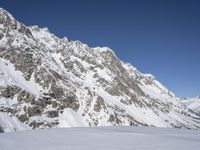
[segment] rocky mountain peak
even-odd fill
[[[2,34],[3,31],[6,32],[7,36],[10,32],[11,31],[12,31],[16,30],[20,32],[25,35],[29,36],[30,37],[32,36],[30,30],[23,24],[18,22],[12,15],[2,8],[0,8],[0,19],[1,29],[0,27],[1,31],[0,29],[1,33],[0,32],[1,36],[2,39],[3,32]]]
[[[1,23],[8,24],[6,25],[11,24],[15,24],[17,22],[12,15],[5,10],[6,9],[0,8],[0,14],[1,18],[0,19]]]
[[[122,62],[111,49],[106,47],[102,47],[91,48],[86,44],[79,41],[70,41],[66,38],[60,39],[46,28],[41,28],[37,26],[27,26],[17,21],[5,11],[1,8],[0,15],[0,36],[0,115],[0,128],[5,131],[9,131],[40,128],[61,127],[90,126],[129,125],[146,126],[169,127],[200,129],[200,116],[189,110],[178,98],[151,75],[142,73],[130,64]]]

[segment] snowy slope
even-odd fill
[[[1,113],[0,111],[0,122],[1,128],[2,128],[4,132],[8,132],[19,131],[19,130],[21,131],[30,129],[30,127],[29,127],[18,120],[17,117],[13,116],[10,116],[4,113]]]
[[[200,114],[200,97],[197,97],[193,98],[188,98],[184,100],[181,101],[189,108],[193,111],[198,114]]]
[[[0,134],[0,140],[1,150],[57,150],[120,150],[198,150],[200,146],[200,136],[199,132],[189,131],[190,130],[172,129],[157,128],[131,127],[103,127],[99,128],[79,128],[57,129],[49,129],[33,131],[29,131],[12,133],[6,133]]]
[[[130,64],[120,60],[110,48],[106,47],[100,47],[92,48],[85,44],[78,41],[70,41],[66,38],[59,39],[46,28],[41,28],[37,26],[26,26],[15,19],[5,9],[0,9],[0,111],[3,117],[7,116],[6,122],[0,121],[0,127],[5,131],[11,131],[29,129],[68,127],[111,126],[117,125],[124,126],[140,126],[173,127],[179,128],[196,129],[200,129],[200,116],[191,111],[171,92],[158,81],[150,74],[143,74]],[[16,127],[13,126],[15,121]]]

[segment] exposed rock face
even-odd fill
[[[0,128],[0,133],[3,133],[3,129]]]
[[[165,127],[191,128],[196,129],[200,129],[200,116],[191,111],[168,90],[163,86],[151,75],[143,74],[131,65],[120,61],[111,49],[107,48],[91,48],[79,41],[69,41],[65,38],[61,39],[50,33],[47,28],[40,28],[36,26],[28,27],[17,21],[7,12],[3,9],[0,9],[0,112],[17,117],[19,121],[32,128],[66,127],[73,126],[91,126],[124,125],[135,125]]]

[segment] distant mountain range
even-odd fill
[[[0,10],[0,128],[5,132],[31,129],[44,128],[76,127],[105,126],[121,125],[126,126],[144,126],[167,127],[198,129],[200,128],[200,116],[196,112],[191,110],[189,104],[188,107],[171,92],[158,81],[157,81],[153,75],[141,73],[133,66],[120,60],[111,49],[104,47],[91,48],[79,41],[70,41],[66,38],[61,39],[49,32],[47,28],[40,28],[37,26],[27,26],[19,22],[10,14],[2,8]]]
[[[190,98],[186,98],[181,101],[190,109],[197,114],[200,115],[200,97],[198,96],[199,97]]]

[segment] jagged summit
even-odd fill
[[[78,41],[70,41],[66,38],[60,39],[46,29],[48,28],[40,28],[37,26],[27,26],[17,21],[1,8],[0,15],[0,117],[0,128],[6,131],[10,131],[40,128],[87,126],[109,126],[113,125],[170,127],[200,129],[200,116],[191,111],[171,92],[159,82],[151,75],[147,74],[143,74],[130,64],[122,62],[111,49],[104,47],[90,48],[89,46]]]
[[[3,17],[3,21],[8,20],[10,20],[10,22],[15,22],[16,21],[13,16],[4,9],[2,8],[0,8],[1,19],[1,21]]]

